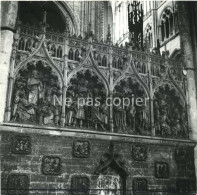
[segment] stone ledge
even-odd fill
[[[164,138],[158,137],[146,136],[136,135],[124,134],[105,132],[101,132],[82,129],[77,129],[58,127],[50,127],[42,126],[44,127],[33,125],[22,124],[10,123],[4,123],[0,125],[0,132],[3,133],[10,132],[30,134],[37,134],[53,136],[65,136],[78,138],[93,139],[111,140],[115,141],[124,142],[130,142],[152,144],[159,144],[173,146],[188,146],[195,147],[197,144],[197,142],[187,139]]]

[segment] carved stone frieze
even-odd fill
[[[103,22],[104,7],[104,3],[96,3],[101,18],[96,22],[95,37],[92,33],[90,25],[87,35],[83,40],[81,36],[69,35],[68,28],[64,33],[60,30],[54,31],[46,24],[42,23],[41,30],[35,26],[25,25],[15,25],[20,27],[17,52],[16,51],[16,45],[13,45],[13,52],[16,52],[15,62],[13,72],[9,74],[13,77],[9,88],[14,90],[9,92],[12,99],[7,107],[8,119],[12,122],[41,125],[59,126],[73,128],[129,134],[146,135],[151,135],[151,127],[155,126],[156,136],[184,138],[188,138],[187,123],[187,113],[183,101],[180,104],[181,94],[174,95],[173,89],[161,91],[159,86],[165,82],[169,83],[180,91],[184,88],[181,79],[175,80],[170,74],[170,70],[176,76],[183,72],[171,66],[178,63],[169,58],[166,52],[164,56],[155,55],[148,52],[137,51],[127,44],[125,47],[111,44],[109,32],[107,41],[97,41],[105,38],[98,33],[103,27],[98,24]],[[147,105],[143,102],[142,106],[131,105],[123,107],[117,105],[117,98],[129,98],[131,101],[132,95],[136,98],[145,98],[152,96],[155,91],[154,106],[150,100]],[[112,98],[113,105],[107,105],[106,100],[108,97]],[[67,98],[74,100],[69,104],[64,103]],[[84,98],[83,104],[77,100],[80,98]],[[91,97],[94,101],[88,102]],[[166,101],[168,106],[162,104]],[[153,120],[155,124],[151,124]]]
[[[42,173],[45,175],[60,175],[61,173],[61,158],[56,156],[44,156],[42,159]]]
[[[31,138],[30,136],[22,135],[17,135],[12,138],[11,149],[12,153],[17,154],[31,154]]]
[[[86,140],[77,140],[73,142],[73,156],[79,158],[88,158],[90,155],[90,142]]]
[[[169,137],[175,137],[180,138],[178,137],[187,138],[188,136],[188,132],[187,113],[186,106],[184,102],[180,96],[171,85],[166,84],[161,86],[160,86],[156,93],[155,92],[154,107],[154,117],[156,134],[160,136]]]
[[[8,176],[7,185],[7,189],[8,195],[28,195],[29,193],[29,187],[30,183],[29,178],[27,175],[23,174],[11,174]]]
[[[145,161],[147,157],[147,147],[143,145],[133,145],[132,148],[132,156],[134,160],[139,161]]]
[[[162,179],[167,178],[169,177],[169,165],[165,162],[156,162],[155,165],[155,177],[158,178],[164,178]]]
[[[71,181],[71,193],[74,195],[87,195],[89,194],[90,182],[89,178],[86,176],[72,176]]]

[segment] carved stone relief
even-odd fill
[[[60,175],[61,173],[61,159],[60,157],[52,156],[44,156],[42,160],[42,173],[45,175]]]
[[[139,194],[143,193],[145,194],[149,192],[147,192],[148,190],[148,184],[147,179],[143,178],[136,178],[134,179],[133,180],[133,190],[134,194],[136,194],[141,193]]]
[[[155,94],[154,107],[154,117],[156,134],[160,136],[169,137],[184,137],[184,138],[188,137],[188,131],[187,116],[186,107],[184,107],[184,103],[181,101],[180,97],[178,97],[174,89],[171,89],[170,85],[166,85],[164,86],[159,88]]]
[[[99,79],[92,71],[84,71],[77,73],[76,78],[72,78],[67,91],[67,97],[70,98],[71,102],[70,104],[67,104],[66,111],[66,126],[69,126],[79,128],[93,129],[101,131],[106,131],[108,127],[108,108],[105,103],[106,96],[106,92],[105,88],[103,84]]]
[[[163,162],[156,162],[155,165],[155,177],[158,178],[168,178],[169,176],[169,167],[167,163]]]
[[[133,134],[148,135],[150,134],[150,124],[149,103],[146,98],[145,92],[138,82],[133,78],[129,78],[126,80],[121,80],[119,84],[115,87],[113,95],[113,106],[113,112],[114,128],[116,132]],[[141,100],[140,104],[138,103],[139,99]],[[123,103],[123,98],[125,98],[124,101],[124,106]],[[120,98],[121,102],[119,100]]]
[[[11,174],[8,176],[7,185],[7,191],[9,195],[28,195],[29,193],[29,187],[30,183],[29,178],[27,175],[23,174]]]
[[[87,195],[89,194],[90,182],[89,178],[85,176],[72,176],[71,181],[71,193],[74,195]]]
[[[31,154],[31,137],[24,135],[17,135],[12,138],[11,149],[12,153],[17,154]]]
[[[20,70],[18,75],[15,81],[14,93],[12,109],[12,121],[17,122],[29,123],[43,125],[47,125],[51,124],[58,125],[60,116],[60,107],[57,101],[56,101],[62,94],[58,80],[58,78],[49,66],[41,61],[36,61],[38,62],[28,64],[27,68]]]
[[[90,155],[90,142],[85,140],[77,140],[73,142],[73,156],[79,158],[88,158]]]
[[[147,157],[147,147],[142,145],[133,145],[132,150],[132,156],[134,160],[139,161],[145,161]]]
[[[110,194],[121,195],[122,185],[122,180],[120,176],[114,171],[111,168],[110,170],[108,169],[107,175],[102,175],[104,174],[99,175],[98,180],[97,178],[97,183],[98,195],[105,195]]]
[[[175,151],[174,155],[176,163],[186,163],[188,159],[187,160],[188,153],[187,155],[187,150],[184,148],[176,148]]]

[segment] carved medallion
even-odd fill
[[[71,191],[73,195],[88,195],[89,193],[90,181],[88,177],[84,176],[73,176],[71,179]]]
[[[175,155],[174,153],[176,163],[186,163],[188,154],[187,155],[187,150],[183,148],[176,148],[175,151]]]
[[[156,162],[155,165],[155,177],[158,178],[168,178],[169,176],[169,167],[167,163],[163,162]]]
[[[177,192],[189,192],[190,190],[190,184],[189,180],[185,179],[178,179],[176,183],[177,187]]]
[[[88,158],[90,155],[90,142],[85,140],[76,140],[78,141],[74,141],[73,146],[73,156],[79,158]]]
[[[60,175],[61,173],[61,159],[60,157],[50,156],[44,156],[42,160],[42,170],[43,174],[48,175]]]
[[[8,176],[7,185],[8,189],[7,191],[9,195],[28,195],[29,193],[29,186],[30,182],[28,176],[24,174],[12,174]]]
[[[14,136],[12,140],[11,149],[12,153],[17,154],[30,154],[31,152],[31,138],[28,136],[21,135],[17,135],[15,136]]]
[[[142,145],[133,145],[132,150],[132,156],[134,160],[139,161],[145,161],[147,157],[147,147]]]
[[[136,193],[137,192],[144,192],[144,193],[148,191],[148,184],[147,179],[141,178],[137,178],[133,180],[133,190],[135,195]]]

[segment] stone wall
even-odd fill
[[[27,194],[28,187],[30,189],[29,194],[70,194],[71,184],[76,177],[88,178],[90,183],[88,188],[93,189],[98,188],[98,173],[95,172],[101,164],[107,161],[106,158],[113,153],[114,159],[127,171],[127,194],[132,194],[132,190],[136,189],[135,185],[142,189],[146,190],[146,181],[147,183],[147,189],[150,190],[150,194],[167,194],[163,192],[169,190],[168,194],[182,194],[177,192],[177,187],[183,190],[189,189],[194,190],[195,182],[195,177],[193,153],[194,144],[189,141],[180,141],[155,138],[155,139],[135,137],[133,136],[120,137],[115,134],[112,136],[105,134],[94,134],[79,132],[71,132],[48,130],[32,129],[34,128],[8,127],[5,126],[2,134],[1,149],[2,195],[9,194],[18,194],[14,188],[22,189],[23,194]],[[113,141],[114,151],[109,152],[110,140]],[[90,194],[98,194],[94,189]],[[11,130],[14,132],[9,132]]]

